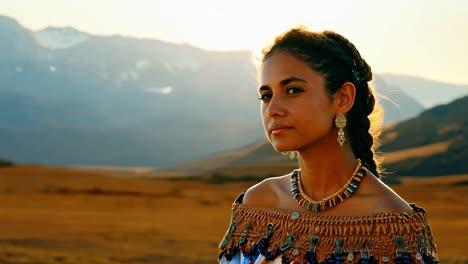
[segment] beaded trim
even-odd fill
[[[256,262],[257,258],[264,257],[264,264],[277,258],[281,259],[281,263],[304,263],[311,264],[324,263],[374,264],[378,263],[389,264],[398,264],[419,263],[432,264],[437,263],[437,250],[426,213],[423,209],[411,204],[411,211],[398,213],[378,213],[362,216],[329,216],[276,208],[264,208],[234,203],[232,209],[231,221],[224,238],[219,245],[220,254],[218,258],[222,264],[229,263],[236,256],[243,255],[246,261]]]
[[[302,187],[301,176],[301,171],[297,169],[293,170],[290,181],[291,187],[291,192],[293,196],[299,205],[309,211],[319,212],[328,209],[337,205],[341,202],[350,197],[357,189],[362,179],[368,172],[368,170],[366,166],[362,164],[361,160],[357,159],[358,163],[351,177],[345,185],[336,192],[318,201],[311,199],[304,191]]]

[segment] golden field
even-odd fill
[[[217,243],[224,235],[230,216],[230,206],[236,196],[255,182],[244,182],[217,184],[190,180],[166,180],[138,177],[126,177],[125,173],[114,175],[109,172],[22,165],[0,168],[0,263],[51,263],[123,263],[134,264],[157,263],[217,263]],[[465,196],[468,191],[468,175],[425,178],[404,178],[401,185],[391,186],[407,201],[414,202],[427,209],[439,251],[440,263],[468,263],[468,201]]]

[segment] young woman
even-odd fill
[[[379,162],[374,156],[380,123],[374,110],[375,98],[368,83],[372,78],[371,68],[361,57],[355,46],[342,36],[330,31],[312,32],[304,28],[295,28],[277,37],[273,45],[263,50],[259,92],[263,125],[268,139],[277,151],[297,153],[300,168],[287,175],[267,179],[253,186],[238,197],[233,205],[231,223],[220,245],[219,263],[437,263],[436,249],[427,217],[423,209],[406,202],[379,179]]]

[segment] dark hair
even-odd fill
[[[381,109],[374,108],[376,102],[373,90],[367,83],[372,80],[372,75],[371,68],[362,57],[354,45],[347,39],[333,31],[313,32],[303,27],[291,29],[276,38],[273,45],[262,50],[263,55],[262,62],[263,63],[276,52],[286,52],[308,64],[311,69],[318,72],[324,76],[326,83],[326,87],[331,97],[345,82],[352,82],[356,88],[356,95],[354,104],[347,114],[347,137],[351,145],[354,155],[359,158],[368,165],[370,169],[376,176],[380,177],[380,162],[378,158],[374,153],[379,144],[380,125],[382,120]]]

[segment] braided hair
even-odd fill
[[[367,163],[371,172],[380,178],[380,159],[374,153],[379,144],[380,125],[382,120],[381,109],[375,107],[376,102],[373,89],[368,84],[372,79],[372,72],[370,67],[362,57],[354,45],[346,38],[332,31],[313,32],[303,27],[291,29],[276,38],[273,45],[262,50],[263,57],[261,61],[264,62],[276,52],[286,52],[308,64],[311,69],[318,72],[325,78],[326,88],[330,97],[346,82],[352,82],[356,88],[356,95],[354,104],[347,114],[347,133],[352,150],[356,157]]]

